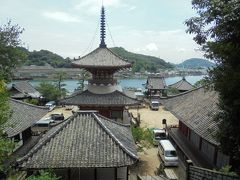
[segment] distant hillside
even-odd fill
[[[175,68],[173,67],[175,66],[169,63],[168,63],[161,59],[156,57],[139,54],[134,53],[126,51],[124,48],[120,47],[111,48],[112,51],[121,57],[128,60],[133,63],[133,69],[132,67],[133,72],[139,72],[147,70],[147,71],[151,72],[155,72],[159,69]],[[27,59],[24,65],[33,65],[42,66],[46,64],[48,64],[56,68],[69,67],[71,66],[71,62],[69,58],[64,59],[64,58],[59,55],[47,50],[33,51],[31,52],[24,48],[20,48],[27,54]]]
[[[177,65],[177,67],[192,68],[208,68],[214,66],[215,64],[205,59],[195,58],[190,58],[192,59],[188,59],[184,61],[184,62]]]
[[[120,47],[113,47],[115,48],[110,48],[112,51],[121,57],[130,61],[134,63],[133,66],[133,72],[137,72],[144,71],[146,70],[151,72],[155,72],[159,69],[160,69],[174,68],[174,66],[169,63],[166,62],[162,59],[156,57],[145,55],[133,53],[125,50],[124,48]]]
[[[47,50],[33,51],[32,52],[27,50],[28,49],[22,48],[21,48],[27,55],[27,59],[24,65],[33,65],[42,66],[46,64],[50,64],[51,66],[56,68],[69,67],[71,66],[71,63],[69,58],[64,59],[64,58],[59,55],[54,53]]]

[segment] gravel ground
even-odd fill
[[[168,127],[170,125],[178,125],[178,119],[174,116],[168,111],[164,110],[163,106],[160,106],[159,110],[158,111],[154,111],[148,108],[148,107],[137,110],[138,109],[132,109],[128,110],[134,115],[132,116],[137,117],[137,113],[140,113],[140,120],[141,122],[140,126],[143,127],[151,128],[154,127],[159,128],[163,128],[162,120],[165,119],[167,120]]]

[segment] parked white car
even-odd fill
[[[46,107],[50,110],[48,111],[52,111],[56,106],[56,102],[54,101],[49,101],[49,102],[45,104],[45,108]]]
[[[178,158],[176,150],[172,144],[169,140],[160,140],[159,142],[158,149],[158,153],[160,157],[164,164],[164,166],[178,166]]]

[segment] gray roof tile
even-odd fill
[[[29,82],[25,81],[19,81],[19,82],[12,84],[12,88],[16,89],[20,94],[18,95],[21,95],[22,98],[23,94],[27,96],[29,96],[33,98],[39,98],[41,95]],[[13,96],[14,98],[14,95]]]
[[[133,98],[129,97],[123,93],[117,90],[111,93],[105,94],[95,94],[87,90],[85,90],[85,91],[77,93],[75,93],[71,96],[64,98],[66,99],[61,100],[61,104],[62,103],[70,105],[92,105],[101,107],[102,106],[118,106],[133,105],[140,104],[140,101],[137,100]]]
[[[147,81],[146,85],[147,89],[157,89],[162,90],[160,89],[165,89],[166,87],[165,79],[163,77],[155,76],[149,76],[147,80]]]
[[[77,60],[72,63],[76,66],[85,68],[86,67],[96,67],[98,68],[111,67],[109,68],[118,67],[126,68],[131,67],[131,63],[128,62],[122,58],[111,51],[110,49],[106,48],[97,48],[95,50],[83,57],[78,60]]]
[[[37,106],[12,99],[9,100],[10,106],[10,108],[12,112],[10,119],[6,122],[4,131],[8,134],[8,137],[12,137],[16,135],[30,127],[34,124],[45,115],[47,114],[48,110],[47,108]]]
[[[18,160],[20,167],[28,169],[58,168],[89,167],[115,167],[126,166],[134,164],[138,158],[133,139],[131,133],[130,126],[121,124],[94,113],[95,112],[79,112],[66,120],[61,124],[55,127],[45,134],[38,144],[24,157]]]
[[[169,110],[181,121],[194,131],[200,136],[208,141],[213,144],[217,145],[219,144],[216,138],[216,134],[218,130],[218,123],[213,119],[215,114],[218,112],[218,105],[217,107],[218,99],[218,93],[212,90],[208,90],[202,87],[201,88],[197,88],[175,96],[160,100],[161,103]]]
[[[178,90],[183,91],[187,91],[193,89],[194,87],[192,84],[187,81],[186,80],[184,77],[183,79],[173,84],[169,85],[169,87],[177,88]]]

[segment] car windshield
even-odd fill
[[[165,156],[168,157],[176,157],[177,156],[176,151],[165,151]]]
[[[159,140],[165,138],[166,136],[166,134],[164,133],[156,133],[155,135],[155,139]]]
[[[152,103],[153,108],[154,107],[158,107],[159,105],[159,103]]]

